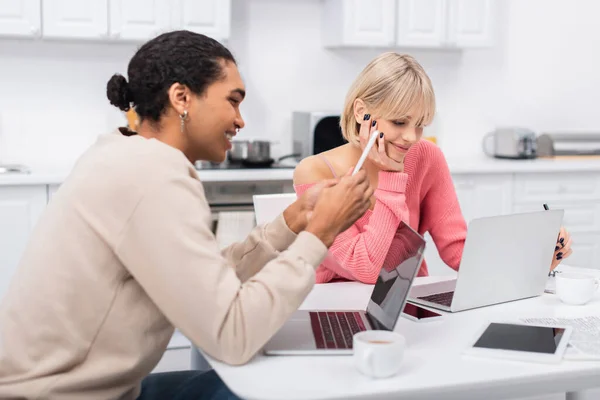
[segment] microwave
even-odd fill
[[[292,137],[293,153],[298,155],[298,160],[338,147],[348,142],[343,138],[340,123],[340,112],[314,111],[297,111],[292,113]]]

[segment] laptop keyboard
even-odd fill
[[[419,297],[417,298],[419,299],[442,305],[449,307],[451,306],[452,301],[454,293],[454,291],[449,292],[439,293],[427,296]]]
[[[311,324],[317,347],[321,349],[348,349],[352,348],[352,338],[355,333],[366,330],[360,312],[309,312]]]

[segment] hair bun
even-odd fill
[[[128,111],[130,108],[130,104],[132,101],[131,94],[129,89],[127,80],[122,75],[118,74],[114,74],[110,79],[107,84],[107,96],[111,104],[117,107],[123,111]]]

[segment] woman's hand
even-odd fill
[[[381,170],[395,172],[404,172],[404,164],[403,160],[399,162],[392,159],[387,155],[385,148],[385,134],[382,132],[377,140],[377,144],[372,147],[368,156],[369,160]],[[371,118],[369,114],[366,114],[361,125],[359,133],[359,137],[361,149],[364,150],[371,135],[377,128],[376,120]]]
[[[345,176],[340,179],[338,183],[329,187],[323,188],[321,193],[318,197],[305,230],[312,233],[316,236],[328,247],[332,245],[337,235],[344,231],[354,224],[366,211],[369,207],[373,190],[370,186],[369,181],[364,170],[360,171],[353,176],[351,175],[353,168],[351,168]]]
[[[571,243],[572,242],[570,234],[562,227],[561,227],[554,254],[550,270],[554,270],[560,263],[564,259],[568,257],[572,254]]]

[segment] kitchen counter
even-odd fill
[[[527,160],[520,160],[498,159],[482,156],[478,157],[474,156],[466,157],[448,157],[447,161],[452,174],[524,173],[565,172],[600,172],[600,157],[582,157],[556,158],[552,159],[548,158],[542,158]]]
[[[572,158],[552,159],[517,160],[504,160],[489,158],[484,156],[478,157],[472,156],[470,157],[448,157],[447,161],[452,174],[528,173],[585,172],[600,172],[600,158],[586,158],[576,159]],[[293,168],[278,168],[274,169],[245,169],[223,170],[215,169],[199,170],[198,173],[202,181],[207,182],[261,181],[291,181],[293,176]],[[53,185],[62,183],[70,172],[66,169],[53,169],[35,168],[28,174],[0,174],[0,186],[15,185]]]
[[[291,181],[293,177],[293,168],[278,168],[276,169],[210,170],[199,170],[198,173],[202,182],[253,181]],[[69,170],[45,170],[41,169],[34,169],[28,174],[0,174],[0,186],[21,185],[50,185],[61,184],[69,174]]]

